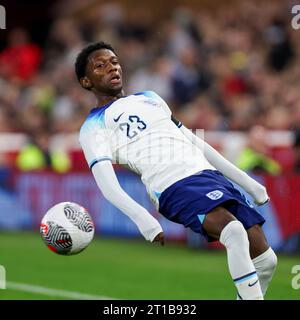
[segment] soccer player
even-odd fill
[[[109,44],[98,42],[87,46],[79,53],[75,65],[75,69],[78,80],[83,88],[92,92],[97,97],[97,103],[81,127],[79,140],[90,168],[99,187],[105,198],[125,213],[135,223],[147,241],[164,243],[164,234],[158,221],[144,208],[135,201],[120,187],[111,162],[122,164],[139,175],[158,211],[168,219],[181,224],[204,236],[209,241],[218,240],[226,247],[229,271],[237,289],[239,299],[252,300],[262,300],[276,267],[277,257],[272,249],[268,244],[261,227],[265,220],[233,185],[228,179],[238,184],[252,196],[256,204],[261,205],[269,200],[265,187],[260,184],[229,162],[201,138],[197,137],[180,122],[173,117],[167,103],[153,91],[147,91],[125,96],[123,90],[122,71],[117,54]]]

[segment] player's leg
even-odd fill
[[[272,249],[269,245],[267,241],[263,231],[260,225],[255,225],[247,230],[250,247],[250,255],[255,268],[258,275],[261,288],[263,295],[265,295],[266,291],[275,271],[277,263],[277,259],[276,255]]]
[[[203,223],[203,228],[209,236],[219,240],[226,247],[229,270],[238,291],[238,293],[241,299],[250,300],[254,300],[263,299],[263,297],[256,271],[250,256],[249,247],[249,242],[247,233],[242,224],[226,209],[222,207],[217,207],[207,214]]]

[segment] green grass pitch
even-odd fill
[[[1,232],[0,233],[0,264],[6,268],[7,281],[55,289],[73,291],[100,296],[106,296],[118,299],[215,299],[225,299],[234,300],[236,293],[227,268],[226,256],[224,251],[206,251],[187,248],[186,246],[167,243],[164,247],[141,240],[114,239],[108,238],[96,238],[87,249],[78,255],[70,256],[59,256],[47,249],[38,233],[28,232]],[[272,282],[266,299],[300,299],[300,291],[292,288],[291,283],[293,276],[291,270],[294,265],[300,264],[299,256],[287,256],[279,255],[277,271]],[[25,292],[18,290],[7,289],[0,291],[0,299],[63,299],[60,297],[43,295],[39,293]]]

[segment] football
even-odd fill
[[[44,216],[40,225],[40,233],[47,247],[55,253],[63,255],[71,255],[76,254],[84,250],[91,242],[94,236],[94,224],[90,215],[86,209],[78,204],[71,202],[61,202],[50,208]]]

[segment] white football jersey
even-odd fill
[[[163,99],[154,92],[146,91],[120,98],[102,107],[92,109],[89,115],[81,128],[79,140],[90,168],[94,166],[97,162],[109,159],[113,162],[125,166],[141,176],[142,181],[146,187],[151,199],[158,209],[158,200],[161,193],[175,182],[205,169],[216,170],[205,158],[202,151],[186,138],[179,128],[181,124],[176,125],[171,119],[171,111]]]

